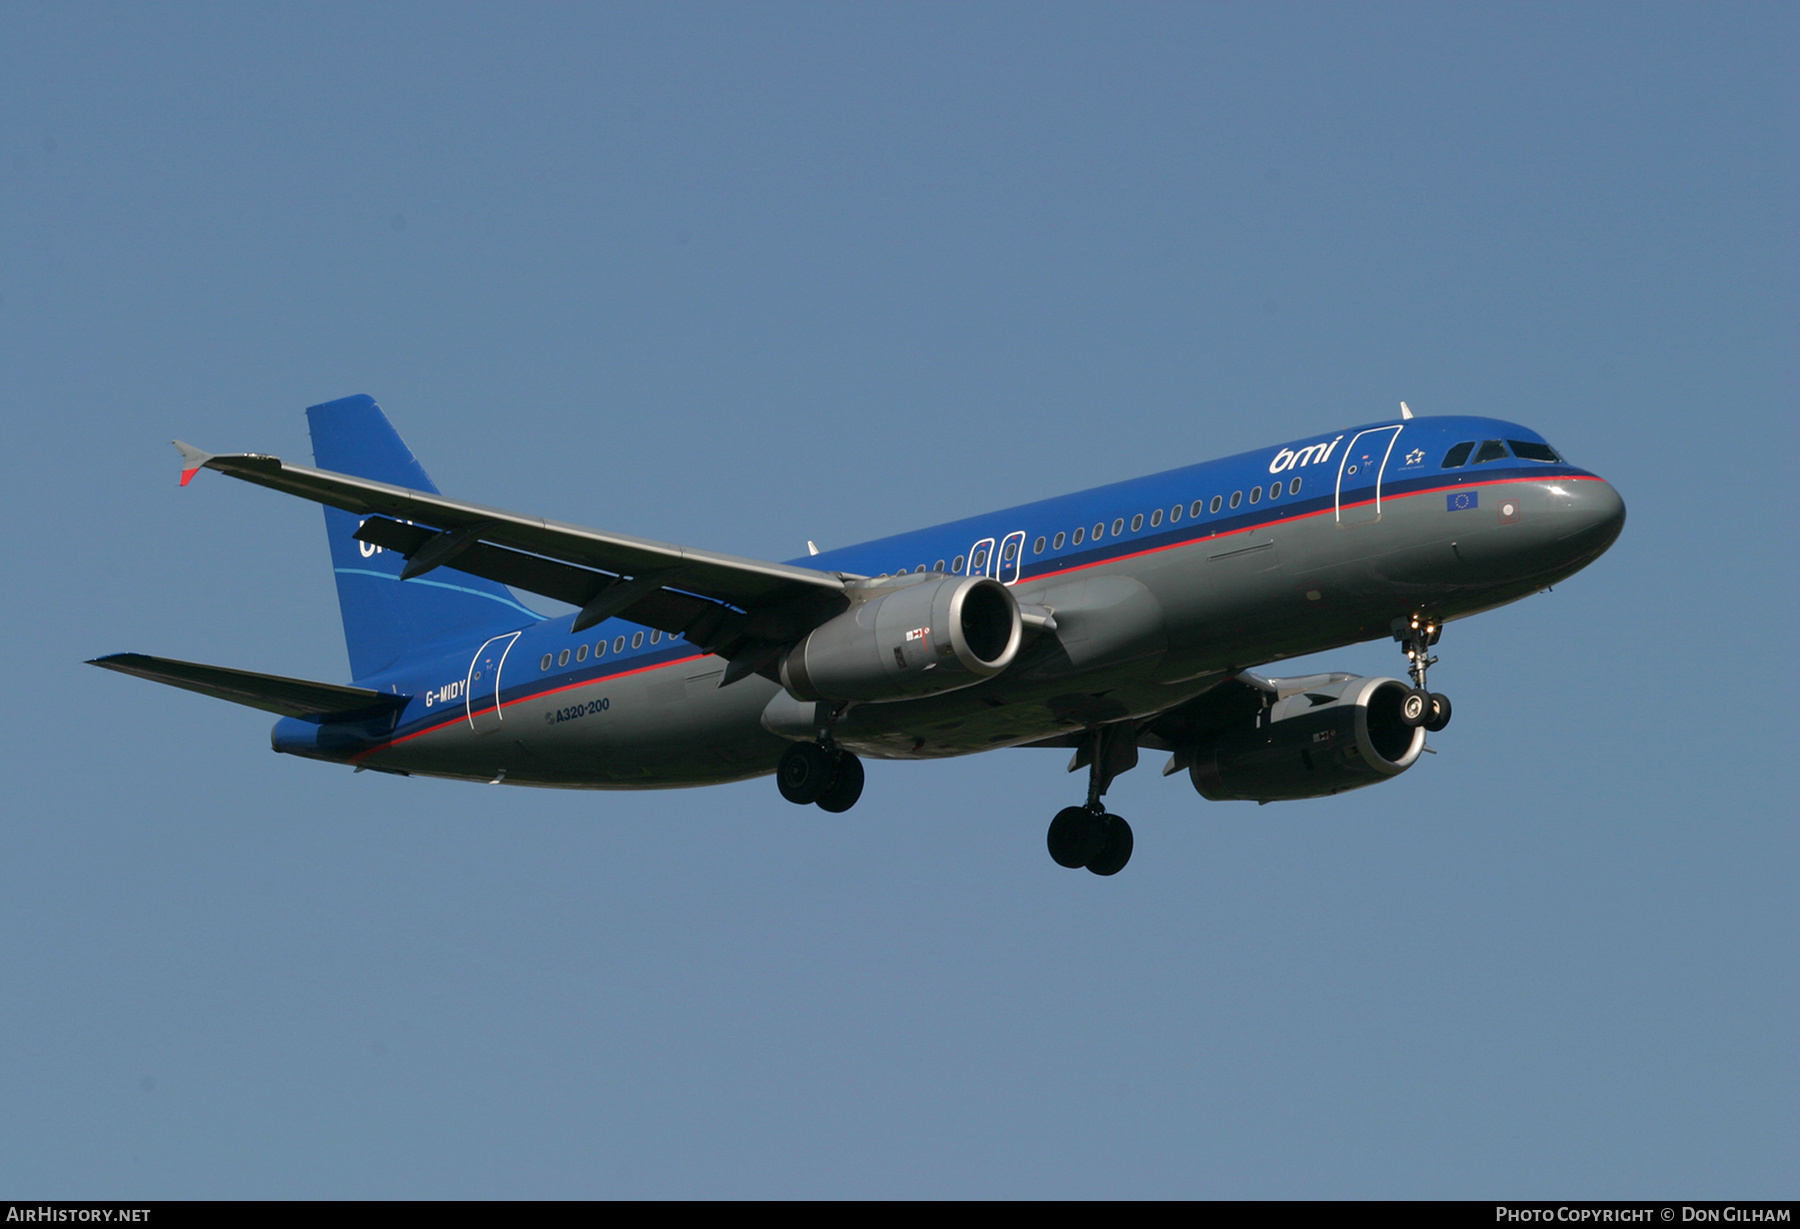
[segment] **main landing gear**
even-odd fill
[[[1441,693],[1429,692],[1427,680],[1428,667],[1439,660],[1428,651],[1440,639],[1441,627],[1436,620],[1421,614],[1414,614],[1409,618],[1395,621],[1393,632],[1395,640],[1401,643],[1409,662],[1408,672],[1414,684],[1401,703],[1401,722],[1408,727],[1422,726],[1430,732],[1439,732],[1449,724],[1452,710],[1448,697]]]
[[[859,758],[830,742],[791,743],[780,758],[776,775],[778,787],[784,798],[798,805],[815,804],[827,812],[838,813],[848,811],[859,799],[864,783],[864,770]]]
[[[1047,833],[1047,847],[1053,860],[1070,870],[1084,867],[1096,875],[1111,876],[1124,869],[1133,851],[1133,833],[1125,819],[1106,812],[1100,800],[1114,777],[1136,765],[1137,757],[1134,723],[1127,721],[1092,729],[1071,766],[1072,771],[1085,761],[1090,769],[1087,804],[1065,808],[1053,818]]]

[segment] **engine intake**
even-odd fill
[[[1197,748],[1189,773],[1197,791],[1210,800],[1280,801],[1331,795],[1386,780],[1410,768],[1424,751],[1425,731],[1402,724],[1399,707],[1409,688],[1404,682],[1390,678],[1353,678],[1286,696],[1260,714],[1257,727],[1230,731]]]
[[[910,583],[900,577],[862,589],[856,605],[819,627],[783,653],[779,669],[783,686],[799,700],[900,700],[969,686],[1004,671],[1016,657],[1022,640],[1022,620],[1012,591],[991,578],[925,576]]]

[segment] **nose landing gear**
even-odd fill
[[[1094,728],[1076,754],[1071,771],[1086,763],[1089,768],[1088,800],[1085,805],[1063,808],[1051,822],[1047,835],[1048,852],[1059,865],[1072,869],[1085,868],[1096,875],[1111,876],[1122,870],[1131,857],[1134,842],[1131,828],[1123,818],[1106,812],[1100,800],[1114,777],[1137,763],[1136,731],[1134,724],[1128,721]]]
[[[1451,703],[1446,695],[1428,691],[1427,670],[1439,660],[1428,651],[1440,639],[1441,627],[1433,618],[1416,613],[1409,618],[1396,620],[1393,626],[1394,639],[1401,643],[1409,662],[1408,672],[1414,685],[1401,703],[1401,720],[1404,725],[1414,727],[1422,726],[1430,732],[1439,732],[1448,725],[1451,715]]]

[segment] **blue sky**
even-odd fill
[[[1796,15],[1782,5],[10,6],[0,9],[0,398],[13,452],[0,597],[11,660],[0,868],[0,1191],[46,1196],[1786,1196],[1800,1169],[1795,833],[1787,734],[1796,564],[1783,483],[1796,443]],[[782,558],[1380,417],[1395,405],[1520,419],[1621,489],[1631,520],[1613,552],[1563,587],[1448,629],[1432,679],[1457,701],[1438,755],[1386,786],[1298,805],[1208,804],[1151,756],[1109,796],[1138,833],[1133,865],[1112,881],[1060,871],[1043,853],[1044,824],[1081,791],[1059,752],[1010,751],[933,765],[874,764],[855,812],[791,809],[767,780],[700,792],[563,794],[362,775],[269,754],[263,715],[87,668],[82,659],[124,649],[337,681],[348,672],[317,509],[218,478],[178,491],[171,438],[308,459],[303,406],[356,392],[374,394],[445,491],[493,504],[754,557]],[[1392,644],[1333,652],[1320,666],[1397,674]]]

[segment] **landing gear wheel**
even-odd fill
[[[825,748],[815,743],[795,743],[789,745],[779,761],[777,773],[778,788],[785,799],[799,805],[811,804],[821,797],[831,782],[833,767],[831,755]]]
[[[1430,715],[1423,723],[1427,730],[1434,733],[1443,730],[1449,723],[1452,711],[1451,704],[1447,696],[1442,693],[1430,693],[1431,710]]]
[[[1051,823],[1047,835],[1047,846],[1052,859],[1064,868],[1077,869],[1086,866],[1105,849],[1106,831],[1099,816],[1085,807],[1069,807],[1059,811]]]
[[[1409,663],[1408,672],[1413,685],[1401,703],[1401,723],[1408,728],[1423,727],[1432,733],[1441,730],[1449,724],[1451,708],[1448,698],[1442,694],[1428,691],[1427,670],[1439,660],[1430,654],[1430,649],[1440,638],[1441,626],[1434,617],[1415,612],[1410,618],[1395,620],[1392,626],[1394,638],[1401,643]]]
[[[1408,690],[1400,705],[1400,719],[1402,724],[1410,729],[1426,724],[1432,715],[1433,708],[1430,693],[1418,688]]]
[[[858,757],[848,751],[839,751],[829,781],[816,800],[817,805],[826,812],[841,813],[849,810],[857,802],[863,789],[865,776],[863,767]]]
[[[1090,872],[1100,876],[1111,876],[1123,869],[1131,857],[1134,842],[1131,828],[1123,818],[1109,813],[1100,818],[1105,834],[1105,842],[1098,854],[1086,864]]]

